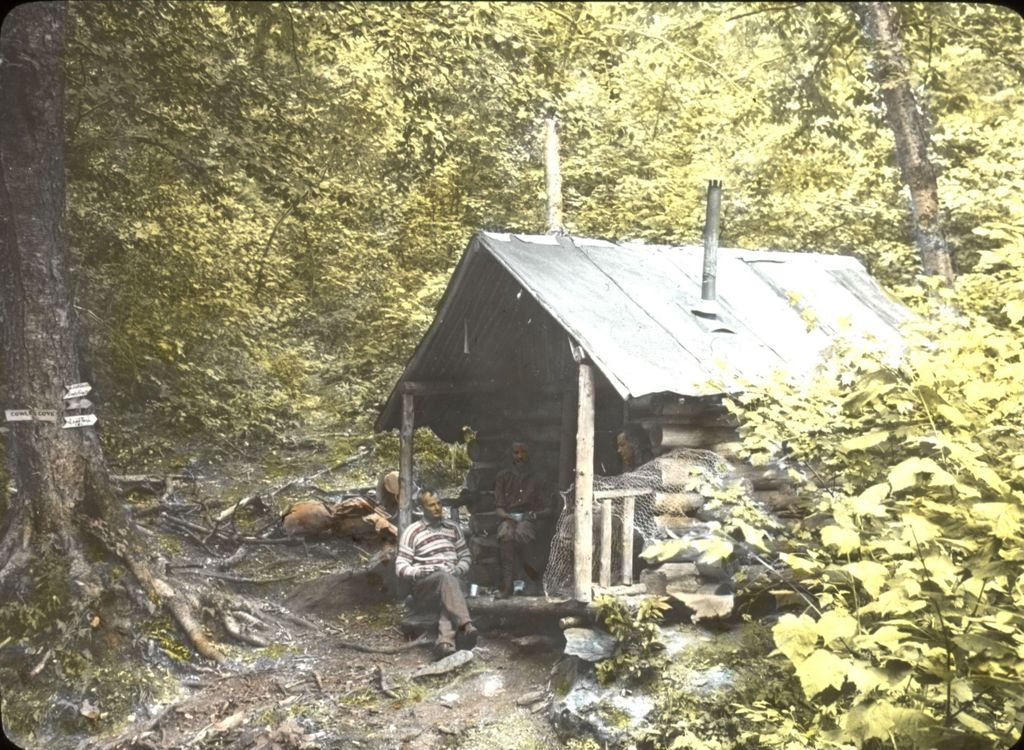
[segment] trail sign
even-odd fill
[[[32,416],[37,421],[56,423],[56,410],[34,409],[32,411]]]
[[[75,399],[68,399],[65,408],[69,410],[86,409],[92,408],[93,404],[90,400],[83,398],[77,398]]]
[[[63,427],[64,429],[95,425],[94,424],[98,421],[96,415],[92,414],[87,415],[69,416],[65,416]]]
[[[63,397],[65,400],[78,398],[85,395],[91,391],[92,387],[88,382],[83,382],[65,386],[66,389]]]
[[[22,421],[32,421],[32,412],[28,409],[18,409],[16,410],[5,410],[5,419],[7,422]]]

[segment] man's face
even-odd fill
[[[432,493],[426,493],[422,498],[421,503],[424,511],[424,515],[427,520],[440,520],[443,516],[443,507],[440,500],[436,494]]]
[[[632,445],[630,443],[626,438],[624,434],[620,433],[617,437],[617,452],[624,464],[632,465],[634,461],[635,457]]]
[[[518,465],[522,465],[526,463],[528,459],[528,450],[526,445],[522,443],[515,443],[512,447],[512,452],[513,464]]]

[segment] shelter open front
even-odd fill
[[[719,248],[713,316],[701,296],[701,248],[622,243],[566,236],[525,236],[480,232],[473,238],[455,271],[435,317],[379,416],[377,430],[402,427],[402,528],[409,523],[413,471],[412,427],[428,427],[445,442],[467,441],[472,464],[459,494],[448,503],[466,510],[462,521],[473,555],[472,582],[488,589],[507,589],[510,575],[522,583],[520,593],[590,600],[594,588],[643,582],[641,554],[654,542],[668,538],[693,539],[698,549],[729,510],[708,502],[714,496],[752,496],[767,507],[784,506],[794,495],[776,467],[754,468],[736,456],[736,428],[725,409],[723,397],[781,373],[796,380],[810,375],[834,334],[873,339],[890,352],[901,348],[898,325],[909,317],[906,310],[891,300],[852,257]],[[502,509],[499,474],[513,469],[512,448],[517,441],[529,445],[529,472],[536,485],[536,505]],[[615,440],[624,430],[643,437],[650,466],[623,467]],[[510,572],[505,562],[514,541],[516,567]],[[512,518],[550,508],[551,516]],[[817,325],[809,330],[806,316],[813,315]]]

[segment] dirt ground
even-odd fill
[[[64,703],[73,731],[60,732],[58,721],[48,721],[34,737],[20,740],[21,746],[77,750],[297,750],[301,748],[360,748],[378,750],[470,750],[496,747],[523,750],[563,747],[549,724],[546,690],[551,666],[561,657],[561,640],[529,637],[530,623],[510,633],[483,628],[471,661],[446,674],[416,678],[414,671],[434,661],[428,646],[421,644],[393,653],[366,653],[346,646],[396,650],[412,640],[399,628],[408,612],[380,575],[366,575],[367,562],[381,547],[375,539],[284,540],[272,528],[282,510],[298,500],[323,498],[352,481],[336,473],[323,475],[314,485],[300,483],[238,513],[231,532],[269,541],[245,545],[244,560],[225,568],[224,562],[240,547],[217,538],[205,545],[197,542],[229,498],[281,484],[281,477],[306,476],[315,455],[285,466],[273,481],[250,467],[205,467],[198,482],[179,482],[158,511],[152,513],[155,496],[132,497],[142,525],[153,541],[153,555],[174,585],[197,595],[223,597],[260,616],[262,627],[253,622],[248,632],[268,644],[262,647],[241,642],[217,627],[215,618],[206,618],[228,659],[221,666],[189,653],[171,627],[169,637],[136,626],[121,669],[137,675],[160,672],[160,686],[146,684],[130,707],[117,712],[103,703],[97,690],[93,715],[83,720],[92,693],[83,685],[55,678],[47,668],[39,679],[57,679],[58,693],[44,703]]]
[[[310,571],[309,576],[271,586],[215,581],[215,585],[258,604],[267,613],[278,613],[273,630],[255,631],[269,642],[265,648],[225,642],[228,661],[220,667],[194,659],[180,668],[181,690],[168,692],[157,705],[137,706],[135,720],[112,736],[99,726],[91,737],[79,738],[75,750],[171,750],[175,748],[250,750],[314,748],[371,748],[375,750],[467,750],[500,747],[528,750],[562,746],[548,723],[545,689],[551,667],[560,655],[557,643],[484,630],[469,662],[446,674],[413,678],[414,671],[434,662],[428,645],[418,645],[395,654],[357,652],[346,643],[387,650],[411,643],[398,627],[406,614],[405,607],[364,575],[343,581],[337,571],[359,568],[363,555],[344,540],[328,540],[306,544],[259,548],[250,564],[263,569],[284,566]],[[282,607],[314,628],[282,614]]]

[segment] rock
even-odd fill
[[[544,688],[527,693],[516,700],[516,705],[522,707],[529,706],[545,700],[547,696],[547,692]]]
[[[695,593],[702,583],[697,565],[691,562],[680,562],[678,563],[665,563],[656,568],[643,570],[640,574],[640,582],[646,585],[648,593],[656,595],[664,595],[674,592]]]
[[[568,628],[562,632],[566,639],[566,645],[564,651],[565,655],[576,656],[585,661],[595,662],[612,657],[617,641],[609,634],[589,628]]]
[[[448,656],[435,662],[423,666],[416,670],[411,674],[411,678],[414,679],[445,674],[456,670],[473,660],[475,654],[470,650],[462,650]]]
[[[479,694],[486,698],[489,698],[505,691],[504,680],[500,674],[486,674],[479,689]]]
[[[552,701],[550,717],[559,733],[579,737],[593,736],[602,747],[617,747],[642,723],[655,707],[655,698],[644,695],[624,695],[620,686],[614,685],[604,687],[597,684],[591,669],[585,671],[581,669],[574,683],[565,695]]]
[[[669,592],[672,597],[681,602],[692,611],[692,621],[695,623],[703,619],[726,617],[731,614],[735,605],[735,599],[733,593],[719,593],[719,586],[711,584],[701,585],[698,591],[692,593],[686,592]]]

